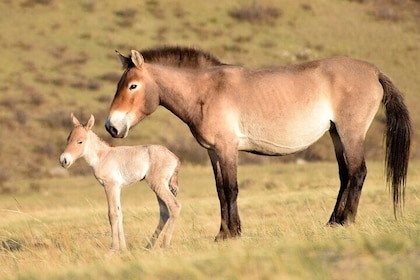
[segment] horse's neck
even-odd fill
[[[160,99],[160,105],[168,109],[186,123],[188,124],[192,123],[195,112],[200,104],[199,100],[201,97],[196,90],[194,73],[190,71],[176,68],[156,66],[152,66],[151,70],[152,70],[154,80],[158,87]]]
[[[91,167],[95,168],[95,167],[100,161],[101,157],[106,154],[109,150],[110,146],[99,138],[94,132],[90,131],[88,131],[88,136],[87,145],[85,151],[84,157],[86,161]]]

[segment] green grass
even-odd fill
[[[148,279],[316,279],[414,279],[420,271],[419,190],[420,174],[418,161],[411,166],[407,189],[404,216],[397,221],[393,219],[391,196],[385,188],[382,164],[368,162],[369,173],[363,192],[356,224],[334,228],[324,226],[334,205],[338,186],[336,167],[333,163],[295,165],[285,164],[258,166],[241,166],[239,172],[240,188],[239,205],[243,226],[243,233],[241,239],[213,242],[220,223],[218,203],[210,167],[184,166],[180,174],[180,198],[183,208],[175,230],[170,249],[156,248],[150,251],[144,249],[147,239],[153,231],[158,219],[158,207],[154,195],[143,182],[123,190],[122,202],[124,214],[124,224],[129,248],[128,252],[108,259],[104,256],[108,249],[110,242],[105,196],[102,189],[92,176],[37,180],[37,188],[31,186],[34,182],[25,180],[17,182],[21,187],[18,192],[0,196],[0,241],[15,240],[21,245],[19,250],[0,250],[1,263],[0,279],[65,279],[72,278],[95,279],[135,278]]]

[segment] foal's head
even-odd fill
[[[85,155],[85,151],[87,146],[88,134],[89,130],[93,127],[95,121],[93,115],[91,115],[89,120],[86,125],[82,125],[76,117],[71,113],[71,119],[74,126],[67,139],[67,145],[64,151],[60,157],[60,162],[63,167],[68,168],[79,158]]]

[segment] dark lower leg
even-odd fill
[[[236,149],[233,155],[231,150],[226,154],[220,153],[220,156],[210,151],[209,153],[212,160],[213,171],[215,172],[215,176],[218,194],[220,202],[221,212],[221,224],[220,231],[216,239],[220,239],[231,238],[239,236],[241,232],[241,226],[237,204],[238,189],[237,180],[237,152]]]
[[[334,145],[335,153],[339,169],[340,187],[335,206],[333,211],[330,217],[328,224],[332,225],[337,224],[342,224],[342,218],[340,213],[343,213],[347,199],[348,193],[349,176],[349,172],[345,158],[344,153],[344,148],[340,138],[337,131],[334,123],[333,122],[330,131],[330,135],[332,139]]]
[[[349,192],[343,213],[343,217],[347,220],[351,222],[355,222],[362,189],[365,178],[366,179],[367,169],[364,161],[359,168],[355,173],[350,181],[350,185]]]
[[[218,234],[215,239],[217,240],[221,239],[225,239],[229,237],[230,233],[229,226],[229,213],[228,206],[223,188],[217,188],[220,205],[221,217],[221,221],[220,230]]]
[[[347,187],[343,188],[343,185],[340,189],[340,192],[337,199],[336,205],[329,221],[329,224],[339,224],[343,225],[348,222],[354,222],[356,217],[359,202],[363,185],[367,172],[366,166],[364,160],[361,165],[355,171],[350,177],[349,182]]]
[[[223,179],[221,173],[219,160],[217,156],[214,151],[210,150],[208,152],[212,165],[218,196],[220,205],[221,223],[219,232],[215,239],[215,240],[224,239],[228,238],[230,236],[229,223],[229,209],[224,189],[223,183]]]
[[[240,236],[241,232],[241,224],[237,205],[238,187],[236,181],[233,189],[228,189],[225,193],[229,194],[227,196],[228,205],[229,209],[229,222],[228,226],[230,233],[231,237],[235,237]]]

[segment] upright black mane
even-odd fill
[[[163,65],[175,67],[190,68],[200,68],[212,66],[223,65],[223,63],[214,56],[204,51],[195,48],[183,47],[161,47],[157,48],[142,50],[140,51],[146,63],[158,64]]]

